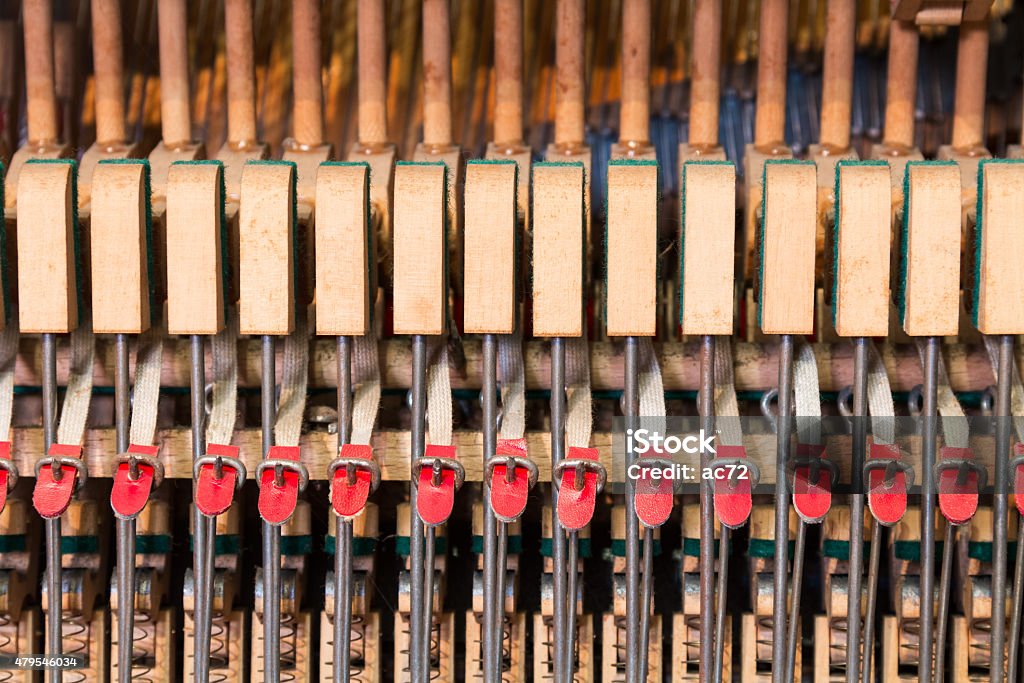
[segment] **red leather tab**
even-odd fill
[[[978,472],[972,469],[967,470],[963,487],[957,484],[960,474],[957,469],[943,469],[940,474],[938,484],[938,500],[940,510],[949,522],[955,525],[963,524],[970,520],[977,511],[979,496],[979,481]],[[946,460],[960,460],[973,461],[975,457],[973,451],[967,448],[942,447],[939,453],[939,462]]]
[[[749,518],[752,508],[752,483],[749,473],[742,475],[738,472],[734,474],[745,478],[728,480],[729,471],[714,472],[714,497],[715,512],[721,524],[733,529],[737,528],[745,524]],[[717,450],[717,459],[747,459],[745,446],[718,445]]]
[[[273,468],[268,468],[262,474],[259,484],[258,509],[263,520],[272,525],[284,524],[294,512],[297,503],[299,483],[299,474],[291,469],[284,469],[281,473],[280,486],[277,480],[277,474]],[[271,446],[266,459],[300,461],[300,448],[297,446]]]
[[[805,522],[814,523],[820,522],[827,514],[831,505],[831,471],[823,466],[818,469],[816,481],[811,481],[812,469],[811,465],[801,464],[794,469],[793,499],[794,507],[800,516]],[[797,458],[804,459],[825,459],[825,449],[824,445],[797,443]]]
[[[77,469],[69,464],[61,467],[62,475],[60,480],[54,480],[52,467],[48,466],[41,468],[37,477],[33,494],[33,504],[37,512],[44,518],[57,518],[67,509],[74,493],[77,479]],[[48,456],[81,458],[82,452],[82,446],[60,444],[54,444],[49,448]]]
[[[0,469],[0,512],[2,512],[6,505],[8,485],[8,474],[7,470]],[[0,459],[10,461],[12,458],[12,442],[0,442]]]
[[[657,479],[649,466],[645,468],[641,461],[641,469],[635,482],[634,497],[634,506],[637,517],[644,526],[651,528],[659,527],[667,521],[672,512],[674,500],[674,480],[664,477],[659,468]]]
[[[1014,484],[1014,496],[1016,506],[1021,515],[1024,515],[1024,465],[1016,467],[1016,472],[1012,473]],[[1014,444],[1013,451],[1014,458],[1024,457],[1024,443],[1019,442]]]
[[[195,505],[200,512],[207,516],[215,516],[221,514],[230,508],[233,502],[239,474],[234,468],[227,466],[222,467],[222,477],[218,479],[216,475],[216,467],[212,464],[201,466],[195,486]],[[207,444],[206,455],[228,457],[237,459],[239,451],[237,447],[229,445]]]
[[[355,516],[362,512],[365,507],[371,491],[371,472],[363,468],[357,468],[354,472],[354,481],[350,483],[346,467],[340,467],[335,471],[331,486],[331,501],[336,514],[346,518]],[[341,449],[338,457],[372,461],[373,457],[372,447],[368,445],[344,444]]]
[[[897,523],[905,514],[907,507],[907,490],[906,473],[897,469],[888,485],[886,481],[886,469],[873,469],[869,474],[867,497],[869,508],[877,521],[882,525],[891,526]],[[871,443],[869,455],[869,459],[900,460],[900,451],[898,445]]]
[[[558,492],[557,511],[559,522],[566,530],[578,530],[588,525],[592,519],[595,510],[599,475],[591,470],[584,471],[582,487],[577,490],[576,473],[575,469],[568,469],[563,472]],[[595,448],[569,447],[567,459],[599,460],[599,451]]]
[[[115,472],[111,494],[111,507],[120,518],[132,518],[139,514],[148,502],[153,487],[155,472],[152,466],[141,462],[137,464],[138,478],[133,481],[130,477],[130,464],[122,461]],[[158,451],[158,446],[142,446],[133,444],[128,447],[128,452],[153,458],[157,457]]]
[[[490,505],[496,517],[505,522],[512,522],[521,516],[526,506],[530,487],[529,482],[529,471],[523,467],[515,467],[511,483],[508,479],[507,465],[499,464],[494,467],[490,485]],[[527,457],[526,439],[497,440],[496,449],[496,456]]]
[[[433,470],[425,466],[419,473],[419,479],[417,485],[417,512],[424,523],[433,526],[441,524],[447,521],[453,511],[456,483],[456,472],[450,468],[443,468],[440,473],[439,481],[435,483]],[[455,446],[426,445],[424,458],[441,458],[454,459],[456,455]]]

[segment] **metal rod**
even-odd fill
[[[786,661],[785,659],[785,681],[790,682],[794,680],[794,675],[798,674],[796,680],[803,678],[795,670],[796,654],[799,648],[800,638],[798,631],[800,616],[801,594],[807,525],[802,519],[798,525],[794,551],[792,590],[792,604],[791,613],[788,624]]]
[[[860,676],[861,623],[860,619],[861,589],[864,565],[863,550],[863,523],[866,501],[862,472],[867,450],[867,404],[868,338],[855,338],[854,344],[853,419],[851,465],[849,587],[849,607],[847,629],[846,677],[847,683],[858,683]],[[868,597],[869,605],[873,603],[874,593],[869,589]],[[868,643],[865,654],[871,649],[870,639]]]
[[[725,625],[726,621],[728,574],[729,528],[722,526],[720,530],[719,555],[718,598],[715,608],[715,618],[714,679],[715,683],[722,683],[724,666]],[[713,558],[714,545],[709,554]]]
[[[62,614],[61,521],[60,517],[45,520],[47,567],[47,589],[48,611],[47,632],[49,643],[47,654],[62,655]],[[56,336],[48,333],[42,335],[42,400],[44,448],[47,453],[56,440],[57,418]],[[60,668],[49,669],[49,680],[54,683],[62,683],[62,672]]]
[[[1005,634],[1005,617],[1007,546],[1008,539],[1007,466],[1010,453],[1011,429],[1011,393],[1013,365],[1013,337],[1009,335],[999,336],[999,360],[995,411],[997,423],[994,469],[993,528],[993,558],[992,565],[993,579],[992,602],[993,607],[991,667],[991,681],[1003,682]]]
[[[429,661],[424,658],[421,626],[425,609],[424,600],[424,526],[416,510],[417,482],[412,481],[410,488],[410,531],[411,535],[410,550],[410,656],[409,666],[413,683],[422,683],[429,675]],[[415,335],[412,340],[413,367],[412,372],[411,461],[415,462],[424,455],[425,436],[426,382],[427,352],[426,339],[421,335]]]
[[[263,522],[263,574],[264,680],[268,683],[278,683],[280,678],[280,612],[281,608],[280,547],[280,527]],[[267,457],[274,442],[274,425],[276,418],[276,363],[274,337],[265,334],[262,338],[261,383],[261,403],[263,458]]]
[[[920,621],[922,625],[919,644],[919,680],[923,683],[931,683],[933,679],[933,664],[934,648],[935,528],[936,516],[934,504],[935,490],[933,473],[935,468],[937,441],[937,402],[939,351],[939,338],[930,336],[925,342],[925,351],[922,416],[921,539],[920,577],[921,595]]]
[[[1019,667],[1018,656],[1020,644],[1022,599],[1024,601],[1024,517],[1018,516],[1018,528],[1012,599],[1012,607],[1008,645],[1009,650],[1007,672],[1007,680],[1013,681],[1017,679],[1017,674]]]
[[[939,606],[937,616],[935,662],[935,680],[941,682],[945,680],[945,647],[948,624],[948,617],[950,597],[950,588],[952,569],[953,547],[956,536],[956,526],[947,522],[946,526],[942,558],[939,588]]]
[[[432,645],[433,619],[435,596],[435,557],[436,527],[432,525],[426,525],[425,530],[424,590],[425,610],[423,618],[421,637],[425,644],[428,679],[432,669]]]
[[[130,683],[132,679],[132,662],[134,630],[135,556],[136,519],[119,519],[116,525],[117,581],[118,601],[117,605],[118,631],[118,680],[122,683]],[[129,445],[131,399],[130,392],[128,338],[126,334],[117,334],[115,338],[115,415],[116,449],[118,454],[125,454]]]
[[[715,603],[714,584],[715,562],[713,493],[710,482],[701,480],[699,491],[700,523],[699,591],[700,595],[700,636],[703,645],[714,643],[714,648],[700,647],[700,669],[701,677],[707,680],[708,674],[714,670],[714,681],[721,681],[721,661],[724,651],[724,644],[715,623]],[[715,336],[706,335],[701,338],[699,413],[702,417],[702,427],[707,435],[714,433],[714,396]],[[702,472],[707,468],[711,455],[702,451],[700,456]],[[724,593],[720,593],[719,600],[724,604]]]
[[[871,543],[869,558],[867,584],[867,603],[865,609],[863,672],[863,678],[861,683],[871,683],[874,679],[872,668],[872,660],[873,656],[878,577],[881,551],[881,524],[876,520],[872,520]]]
[[[202,514],[197,507],[193,505],[194,547],[193,570],[194,612],[194,674],[197,683],[208,683],[209,677],[211,638],[211,613],[213,597],[213,565],[212,558],[213,536],[216,531],[215,521]],[[190,393],[192,452],[194,460],[205,456],[205,363],[204,340],[200,335],[191,335],[190,340]]]
[[[642,654],[638,675],[638,682],[647,682],[649,666],[648,656],[653,590],[653,568],[654,534],[653,529],[646,527],[644,533],[642,554],[643,560],[643,580],[639,620],[640,642],[639,647]]]
[[[495,591],[498,610],[493,628],[497,629],[497,640],[498,654],[496,680],[500,681],[504,670],[504,654],[503,650],[504,636],[506,576],[508,541],[508,524],[500,521],[498,525],[497,556],[497,565],[499,569],[496,579]]]
[[[352,601],[352,544],[353,526],[351,521],[336,515],[336,532],[334,582],[333,651],[333,683],[348,683],[350,677]],[[338,385],[337,393],[338,415],[338,440],[339,448],[350,440],[352,408],[351,338],[340,335],[337,339],[337,363]]]
[[[568,555],[567,593],[568,599],[567,609],[566,646],[568,654],[567,670],[565,674],[564,683],[573,683],[576,665],[577,635],[577,618],[578,584],[579,575],[578,568],[578,554],[579,546],[577,530],[571,530],[568,535],[567,551]]]
[[[788,570],[788,522],[789,504],[786,485],[787,475],[786,471],[791,438],[792,418],[793,336],[783,334],[780,339],[776,478],[775,497],[775,557],[774,574],[772,672],[773,683],[783,683],[784,679],[786,655],[786,626]]]
[[[500,617],[502,611],[502,596],[495,591],[499,572],[504,573],[504,567],[497,563],[496,519],[490,501],[490,480],[486,476],[483,485],[483,547],[484,557],[483,576],[484,610],[482,626],[482,656],[485,683],[494,683],[500,679],[501,660]],[[483,385],[482,389],[483,429],[483,450],[485,460],[495,455],[497,435],[497,344],[494,334],[488,334],[483,337]]]
[[[635,481],[626,476],[625,485],[626,623],[626,683],[639,683],[641,670],[647,658],[641,654],[640,641],[640,547],[635,500]],[[627,430],[637,429],[639,425],[638,367],[639,363],[639,340],[635,337],[626,337],[625,342],[625,355],[623,407]],[[637,460],[637,454],[631,448],[625,453],[627,470]],[[626,443],[632,443],[632,439],[628,439]]]
[[[554,599],[553,603],[554,677],[555,683],[565,683],[567,677],[571,677],[572,670],[568,645],[567,594],[567,573],[568,567],[566,559],[567,547],[565,534],[559,521],[557,511],[558,488],[552,484],[551,491],[553,585]],[[565,389],[566,351],[564,339],[554,337],[551,342],[551,389],[550,399],[552,468],[565,458],[566,398]]]

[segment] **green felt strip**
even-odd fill
[[[682,551],[684,555],[692,557],[701,557],[700,538],[693,538],[683,537]],[[720,544],[716,541],[713,545],[714,551],[714,557],[719,557]]]
[[[241,545],[240,540],[240,536],[235,534],[229,535],[223,535],[217,534],[214,539],[214,553],[216,556],[235,555],[239,555]],[[194,552],[194,537],[190,535],[189,540],[189,546],[190,552]]]
[[[70,177],[72,224],[74,274],[76,286],[75,291],[79,322],[84,319],[84,302],[82,281],[83,277],[83,264],[82,260],[78,208],[78,165],[75,159],[30,159],[25,164],[58,164],[69,165],[71,169]]]
[[[591,557],[591,538],[578,538],[579,550],[579,557],[585,559]],[[543,557],[552,557],[552,540],[549,538],[541,538],[541,553]]]
[[[170,552],[171,548],[171,536],[163,534],[140,534],[136,536],[135,551],[138,554],[166,554]]]
[[[521,535],[510,535],[507,539],[507,550],[508,554],[516,555],[522,553],[523,544]],[[476,554],[481,554],[484,552],[483,545],[483,537],[479,535],[473,535],[471,545],[471,551]]]
[[[352,537],[352,556],[369,556],[374,554],[377,546],[377,539],[366,537]],[[324,546],[324,552],[332,556],[336,553],[336,540],[334,536],[329,535],[325,537]]]
[[[850,542],[830,539],[824,539],[822,545],[822,552],[823,556],[840,560],[848,560],[850,555]],[[866,553],[870,548],[870,541],[863,541],[863,548]]]
[[[990,542],[982,542],[970,541],[968,544],[968,557],[986,563],[991,563],[993,555],[993,544]],[[1012,541],[1007,544],[1007,551],[1010,556],[1014,555],[1016,551],[1016,542]]]
[[[748,556],[755,558],[775,558],[775,541],[768,539],[750,538],[748,548]],[[788,543],[788,548],[787,553],[789,558],[792,559],[796,542],[791,539]]]
[[[623,539],[613,539],[611,543],[611,550],[613,555],[617,557],[626,557],[626,541]],[[662,549],[660,540],[655,540],[653,545],[654,555],[659,556],[661,555]],[[644,540],[640,539],[639,545],[641,554],[643,552]]]
[[[411,544],[410,537],[406,536],[396,536],[396,552],[401,556],[406,557],[411,554]],[[447,552],[447,537],[438,535],[435,538],[435,555],[441,555]]]
[[[282,536],[280,540],[280,546],[282,555],[287,556],[302,556],[311,554],[313,545],[312,535]]]
[[[24,552],[27,547],[27,539],[25,535],[0,535],[0,553],[13,552]]]
[[[919,562],[921,558],[921,543],[918,541],[895,541],[893,544],[894,557],[899,560],[915,562]],[[944,543],[943,541],[936,541],[934,546],[937,555],[941,556]]]
[[[99,538],[96,536],[61,536],[60,540],[61,554],[89,554],[98,552],[99,546]]]

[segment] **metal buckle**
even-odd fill
[[[428,468],[432,469],[433,474],[432,479],[432,485],[436,487],[440,485],[441,481],[441,474],[443,470],[448,469],[453,471],[455,475],[455,490],[460,489],[465,481],[465,467],[456,459],[443,457],[432,456],[418,458],[413,464],[412,471],[414,481],[419,480],[423,469]]]
[[[987,470],[976,461],[958,458],[950,458],[936,463],[934,470],[933,477],[936,487],[938,490],[941,474],[947,470],[955,469],[959,470],[958,476],[956,482],[957,487],[966,485],[966,477],[968,472],[972,470],[976,472],[978,476],[977,486],[979,492],[984,489],[987,484]]]
[[[515,469],[521,467],[527,470],[528,474],[528,489],[532,489],[537,482],[539,477],[539,471],[537,465],[530,459],[525,457],[508,455],[496,455],[488,459],[484,464],[485,480],[489,481],[493,476],[494,469],[500,465],[506,465],[506,471],[505,478],[507,483],[512,483],[515,478]]]
[[[4,470],[8,473],[7,488],[8,492],[12,490],[17,485],[19,478],[19,472],[17,466],[12,460],[0,459],[0,470]]]
[[[165,472],[163,464],[156,458],[149,456],[136,453],[128,453],[118,456],[118,464],[129,464],[129,480],[136,481],[140,478],[140,473],[138,469],[139,464],[145,465],[151,467],[153,471],[153,488],[159,487],[163,481]]]
[[[352,486],[355,482],[355,476],[356,470],[362,469],[367,471],[371,474],[370,493],[376,491],[379,486],[381,479],[381,471],[377,462],[371,459],[347,457],[338,457],[330,462],[328,469],[329,480],[333,481],[337,471],[342,468],[346,468],[348,485]]]
[[[865,463],[863,470],[865,479],[869,479],[869,474],[875,470],[885,470],[885,477],[883,481],[883,486],[887,489],[892,488],[894,479],[896,473],[901,471],[905,474],[906,480],[906,490],[909,492],[914,485],[915,477],[912,466],[897,459],[881,458],[875,458]]]
[[[309,481],[309,476],[307,468],[299,461],[275,458],[273,459],[264,459],[258,465],[256,471],[256,479],[261,482],[263,473],[269,469],[273,468],[275,472],[275,486],[279,487],[283,487],[283,474],[284,470],[289,470],[296,473],[299,477],[298,489],[300,493],[305,490]]]
[[[207,455],[199,458],[194,461],[193,470],[193,477],[198,482],[202,467],[209,465],[214,466],[214,478],[218,480],[223,479],[223,469],[225,466],[236,471],[237,476],[235,484],[236,490],[241,490],[247,477],[247,471],[245,466],[240,459],[222,455],[216,456]]]
[[[576,472],[574,487],[577,491],[582,490],[584,483],[584,473],[588,471],[596,474],[598,478],[596,493],[601,493],[606,485],[607,477],[607,472],[605,468],[599,461],[588,459],[564,459],[555,466],[553,471],[555,487],[561,490],[561,482],[564,471],[573,468]]]
[[[86,466],[82,459],[69,456],[48,456],[37,461],[34,468],[37,479],[41,471],[45,467],[50,467],[52,473],[52,477],[55,482],[61,481],[63,477],[63,466],[70,466],[75,468],[77,476],[75,487],[75,491],[79,490],[87,480],[88,476]],[[59,463],[60,467],[55,468],[54,465],[58,465]]]
[[[790,479],[791,485],[791,490],[795,491],[796,474],[798,469],[805,468],[809,469],[808,482],[816,487],[818,479],[817,475],[821,468],[825,469],[829,472],[831,488],[834,488],[838,482],[840,474],[837,465],[832,461],[824,458],[816,457],[814,458],[798,458],[794,460],[794,468]]]
[[[734,467],[742,465],[748,468],[751,492],[759,485],[761,475],[760,470],[756,463],[751,458],[715,458],[708,463],[707,467],[713,470],[726,466],[730,466]],[[734,476],[730,476],[728,480],[730,489],[736,489],[738,479]]]

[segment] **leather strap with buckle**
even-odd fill
[[[133,519],[146,507],[152,491],[161,484],[164,476],[164,468],[157,458],[159,447],[132,444],[124,455],[119,458],[118,466],[115,472],[111,492],[111,506],[117,516],[122,519]]]
[[[529,491],[536,484],[539,474],[536,464],[527,457],[526,439],[502,439],[497,442],[495,455],[485,462],[485,481],[489,482],[491,508],[497,518],[506,523],[512,523],[523,514],[527,503]]]
[[[714,479],[714,498],[715,512],[721,524],[733,529],[740,527],[748,521],[752,508],[752,492],[760,479],[760,471],[756,464],[748,458],[744,446],[728,445],[718,445],[717,450],[718,456],[708,464]]]
[[[350,518],[359,514],[365,509],[369,496],[378,488],[381,478],[380,468],[373,457],[372,446],[365,444],[344,444],[339,451],[339,456],[331,462],[328,469],[329,479],[331,483],[331,501],[335,513],[344,518]]]
[[[836,464],[825,457],[825,446],[820,444],[797,443],[792,484],[794,509],[806,523],[820,523],[830,510],[832,499],[832,489],[838,480],[839,472]]]
[[[908,492],[913,487],[914,477],[913,469],[901,459],[901,451],[897,445],[872,443],[869,452],[869,459],[864,466],[864,477],[866,481],[868,506],[876,520],[884,526],[894,526],[906,513]]]
[[[52,444],[46,457],[38,460],[35,466],[36,480],[33,496],[33,505],[42,518],[57,518],[66,511],[76,490],[85,483],[87,476],[86,466],[82,460],[82,447],[68,444]]]
[[[595,448],[569,447],[567,458],[560,461],[553,471],[553,480],[558,489],[557,513],[560,524],[567,530],[578,530],[588,525],[593,518],[597,496],[604,488],[607,477],[606,469],[599,461],[599,451]]]
[[[309,478],[307,470],[300,460],[300,448],[296,446],[273,446],[257,467],[256,476],[259,486],[258,509],[263,520],[272,525],[280,525],[286,523],[295,510],[299,493],[307,487]]]
[[[962,525],[969,521],[977,511],[980,491],[985,487],[987,480],[987,471],[976,461],[973,451],[969,448],[941,447],[935,469],[935,478],[940,511],[952,525]]]
[[[413,464],[412,479],[417,487],[417,512],[424,523],[431,526],[436,526],[447,521],[453,510],[455,493],[462,485],[465,480],[465,469],[456,457],[455,446],[427,445],[423,456]]]
[[[195,503],[199,512],[211,518],[223,513],[231,507],[236,494],[243,486],[247,476],[246,468],[238,457],[239,448],[229,445],[207,444],[206,455],[196,460],[193,466],[193,475],[195,482]]]
[[[656,471],[664,474],[666,470],[671,471],[674,466],[673,460],[662,457],[641,457],[633,464],[638,468],[634,491],[634,506],[637,517],[646,528],[657,528],[664,524],[672,513],[674,500],[674,479],[664,476],[654,476]]]

